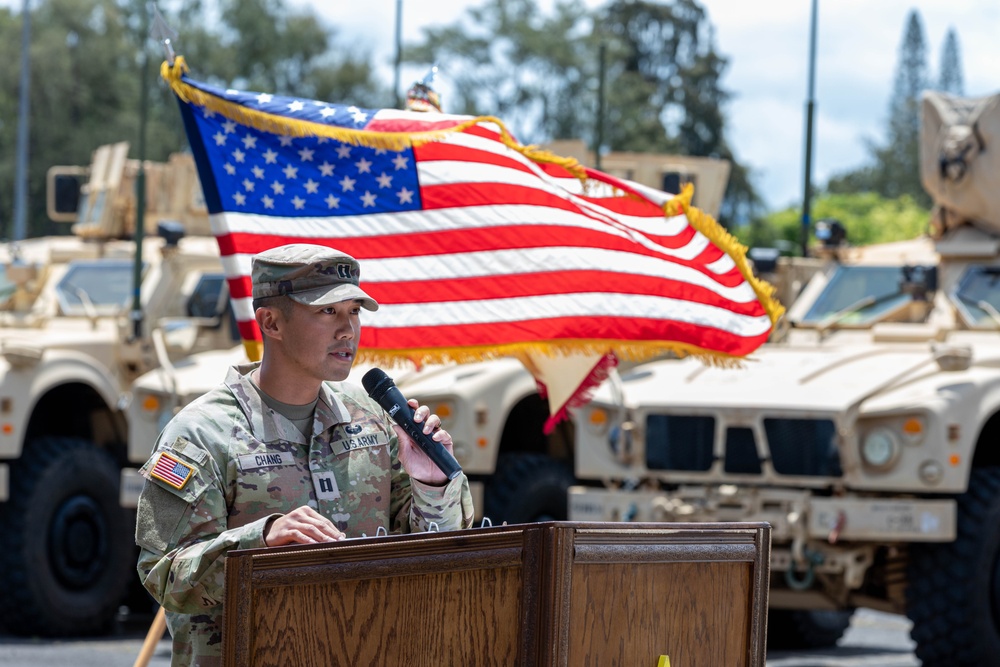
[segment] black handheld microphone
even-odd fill
[[[378,403],[451,481],[462,472],[461,466],[443,445],[422,432],[422,426],[413,421],[413,412],[403,396],[390,377],[379,368],[372,368],[362,377],[362,384],[370,397]]]

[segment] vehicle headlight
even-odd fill
[[[861,447],[862,457],[866,464],[875,468],[884,468],[894,462],[899,452],[899,444],[895,433],[887,427],[879,427],[865,434],[862,440]]]

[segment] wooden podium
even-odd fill
[[[661,656],[669,656],[671,667],[765,666],[766,611],[769,573],[770,525],[763,523],[607,523],[547,522],[445,532],[356,539],[330,544],[233,551],[227,558],[223,665],[230,667],[383,666],[478,666],[657,667]]]

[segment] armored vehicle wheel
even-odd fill
[[[804,649],[833,647],[849,626],[853,611],[771,609],[768,613],[767,644],[769,649]]]
[[[7,630],[16,634],[59,636],[93,634],[107,630],[126,592],[129,579],[135,576],[134,539],[125,511],[118,505],[119,469],[109,455],[80,438],[44,437],[27,444],[24,456],[11,469],[11,498],[0,507],[0,527],[5,545],[0,551],[0,619]]]
[[[967,492],[958,498],[957,539],[950,543],[912,546],[908,577],[907,614],[913,623],[911,637],[917,642],[916,653],[925,667],[940,665],[958,666],[995,664],[1000,654],[1000,468],[985,468],[972,471]]]
[[[485,514],[495,525],[505,521],[512,524],[544,521],[563,520],[567,519],[567,489],[576,481],[568,465],[541,454],[525,453],[513,453],[499,457],[496,472],[485,490]]]

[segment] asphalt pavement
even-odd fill
[[[767,655],[766,667],[918,667],[921,663],[913,654],[914,643],[909,637],[910,623],[905,617],[862,609],[855,613],[851,625],[837,647],[825,650],[777,652]],[[100,638],[82,639],[55,639],[21,638],[0,634],[0,667],[134,667],[153,616],[144,616],[122,620],[112,635]],[[170,667],[170,642],[165,638],[160,640],[149,663],[149,667]]]

